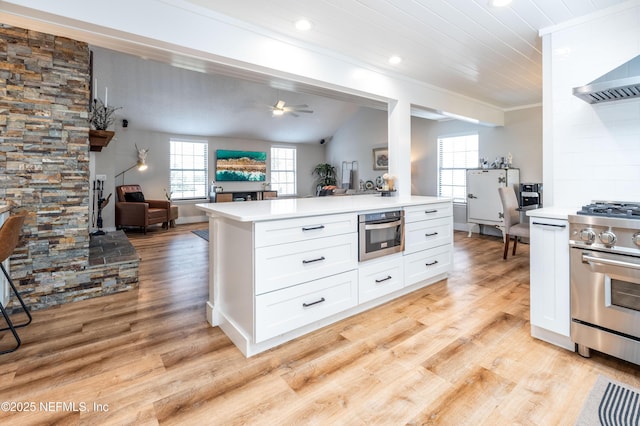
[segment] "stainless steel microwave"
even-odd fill
[[[359,261],[364,261],[394,253],[401,252],[404,250],[404,210],[397,210],[395,211],[378,212],[359,215]]]

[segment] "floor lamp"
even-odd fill
[[[124,174],[128,171],[136,167],[137,167],[139,171],[143,171],[147,169],[146,158],[149,149],[139,149],[136,144],[136,148],[138,152],[138,160],[135,164],[123,171],[115,175],[114,180],[115,182],[118,177],[122,175],[122,186],[125,182]]]

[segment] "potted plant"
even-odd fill
[[[121,107],[112,107],[105,105],[101,99],[98,98],[93,101],[92,109],[90,110],[89,121],[92,128],[89,132],[90,150],[100,152],[109,142],[113,137],[115,133],[112,131],[107,130],[113,123],[115,118],[114,113]]]
[[[316,189],[319,195],[323,190],[334,189],[337,182],[336,175],[336,168],[328,163],[320,163],[315,167],[313,171],[313,175],[318,176]],[[321,195],[327,195],[326,193]],[[331,187],[333,188],[326,188]]]

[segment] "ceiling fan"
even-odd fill
[[[275,105],[271,106],[273,116],[281,116],[287,113],[295,117],[299,117],[298,113],[313,113],[313,110],[307,109],[310,107],[305,104],[290,106],[285,106],[286,102],[282,100],[278,100]]]

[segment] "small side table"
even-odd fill
[[[174,228],[175,228],[175,221],[179,216],[179,211],[178,206],[172,206],[174,205],[170,206],[169,217],[169,227]]]

